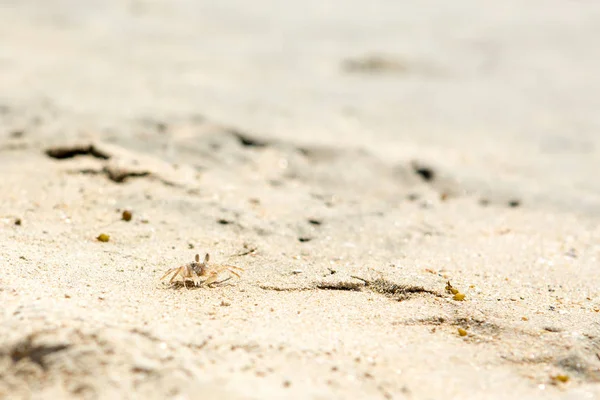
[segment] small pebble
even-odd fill
[[[463,336],[461,337],[467,336],[467,334],[468,334],[466,330],[462,328],[458,328],[458,332],[459,336]]]
[[[98,241],[104,242],[108,242],[110,240],[110,236],[106,234],[102,233],[97,238]]]
[[[128,210],[124,210],[122,213],[122,220],[126,221],[130,221],[132,218],[132,211]]]
[[[557,375],[553,377],[554,380],[563,383],[567,383],[570,379],[571,378],[567,375],[564,375],[560,374],[562,375]]]
[[[451,285],[450,281],[448,281],[446,285],[445,289],[447,292],[452,294],[455,295],[459,293],[459,290],[455,288]]]
[[[457,293],[453,296],[453,300],[458,301],[463,301],[465,298],[465,294],[461,293]]]

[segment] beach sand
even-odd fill
[[[0,270],[0,398],[250,398],[499,399],[512,398],[600,399],[600,179],[600,114],[599,6],[590,2],[426,2],[419,6],[398,1],[302,3],[224,1],[217,4],[189,1],[54,1],[11,1],[0,13]],[[159,279],[168,270],[191,262],[209,252],[210,264],[243,267],[239,279],[223,270],[219,285],[188,288]]]

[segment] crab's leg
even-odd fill
[[[230,277],[228,277],[224,279],[223,280],[214,282],[215,285],[219,285],[230,280],[231,279],[233,278]]]
[[[217,269],[218,272],[226,271],[226,270],[233,273],[234,274],[239,277],[239,276],[234,270],[240,271],[244,271],[244,269],[236,266],[228,265],[219,265]]]
[[[183,274],[181,268],[181,267],[177,268],[176,267],[176,271],[171,278],[169,282],[170,283],[172,283],[175,278],[180,274],[183,276]]]
[[[161,280],[165,279],[167,276],[167,275],[173,271],[173,269],[170,269],[166,271],[166,273],[159,279]]]
[[[178,269],[179,268],[172,268],[167,271],[166,272],[160,279],[161,280],[165,279],[167,276],[168,275],[174,271]]]
[[[241,278],[239,274],[233,270],[229,268],[227,270],[232,274],[239,278]]]
[[[186,279],[190,279],[194,282],[194,286],[196,282],[196,275],[193,269],[188,265],[182,267],[183,271],[182,272],[182,276],[184,281],[184,285],[187,289]]]
[[[210,276],[204,281],[204,285],[209,285],[215,282],[218,278],[218,272],[212,272]]]
[[[245,271],[242,268],[230,265],[223,265],[218,268],[218,272],[227,271],[228,271],[237,277],[240,278],[240,276],[235,270],[241,271]]]
[[[200,278],[200,274],[199,276],[194,270],[193,275],[193,279],[196,287],[197,287],[201,286],[203,282]]]

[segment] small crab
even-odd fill
[[[165,279],[169,274],[173,273],[168,283],[173,283],[174,279],[179,275],[182,277],[184,286],[187,288],[187,280],[193,280],[195,286],[199,286],[202,284],[209,285],[209,286],[217,281],[218,277],[222,272],[227,271],[239,278],[241,276],[235,271],[244,271],[242,268],[228,265],[220,265],[208,266],[208,262],[210,257],[207,252],[202,263],[200,263],[200,257],[197,253],[195,257],[195,262],[169,269],[161,278],[161,280]],[[202,282],[200,278],[207,278]]]

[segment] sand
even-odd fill
[[[0,398],[241,398],[503,399],[507,398],[600,399],[600,179],[599,102],[598,4],[587,2],[426,2],[419,6],[397,1],[304,3],[221,1],[51,1],[8,2],[0,12],[0,270]],[[210,264],[243,267],[240,279],[223,270],[219,285],[188,288],[159,280],[165,272],[210,253]],[[457,301],[451,287],[465,296]]]

